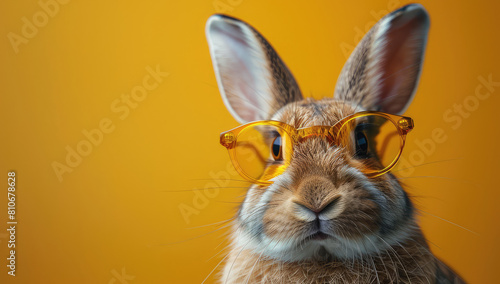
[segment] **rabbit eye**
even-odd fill
[[[274,138],[272,145],[272,150],[271,148],[272,155],[275,160],[281,160],[282,158],[282,140],[280,135],[278,134],[277,133],[277,137]]]
[[[355,149],[356,147],[355,155],[357,158],[364,159],[369,158],[369,149],[368,140],[364,132],[362,127],[356,127],[355,132]]]

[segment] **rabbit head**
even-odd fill
[[[429,18],[424,8],[416,3],[392,12],[380,20],[365,36],[355,49],[345,65],[338,79],[333,97],[316,100],[303,98],[299,87],[292,74],[273,48],[260,33],[244,22],[224,15],[214,15],[208,21],[206,31],[211,55],[219,88],[226,107],[236,120],[241,123],[259,120],[277,120],[298,128],[320,125],[332,125],[348,115],[367,110],[398,114],[403,113],[413,98],[420,74],[429,25]],[[313,137],[295,144],[292,160],[286,171],[273,179],[269,186],[252,185],[239,209],[233,236],[236,244],[270,258],[287,261],[323,258],[348,259],[379,252],[411,236],[415,228],[414,211],[408,196],[391,172],[377,177],[368,177],[350,163],[345,157],[343,148],[332,145],[322,137]]]

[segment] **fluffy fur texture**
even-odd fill
[[[232,234],[232,243],[221,278],[222,283],[462,283],[461,279],[431,253],[415,219],[415,210],[408,196],[395,177],[390,172],[371,179],[356,168],[356,161],[341,148],[330,144],[321,137],[311,137],[295,145],[291,163],[285,172],[274,179],[274,183],[266,187],[255,185],[250,187],[238,213]],[[392,113],[403,113],[413,97],[420,73],[429,24],[428,14],[421,5],[408,5],[388,15],[379,21],[358,45],[343,69],[337,83],[334,97],[321,100],[303,99],[297,83],[286,66],[268,42],[253,28],[241,21],[222,15],[211,16],[207,24],[207,35],[218,82],[225,104],[236,119],[241,122],[263,119],[282,121],[298,129],[318,125],[333,125],[346,116],[365,110],[377,110]]]

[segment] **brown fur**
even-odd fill
[[[461,278],[432,254],[415,219],[415,210],[408,196],[392,173],[368,178],[359,169],[359,162],[342,147],[331,143],[321,136],[302,137],[295,145],[289,167],[268,186],[254,185],[250,187],[236,219],[232,234],[233,239],[221,279],[223,283],[464,283]],[[374,110],[396,113],[402,113],[411,101],[420,73],[429,23],[425,9],[419,5],[407,5],[386,16],[369,31],[354,51],[341,72],[335,91],[335,97],[319,100],[303,99],[299,87],[289,70],[268,42],[254,29],[241,21],[225,16],[214,16],[207,26],[208,39],[224,101],[235,118],[242,122],[265,119],[281,121],[298,129],[314,126],[331,126],[347,116],[363,110]],[[265,74],[257,80],[255,74]]]
[[[225,274],[226,278],[222,278],[222,283],[330,283],[435,283],[436,262],[434,257],[428,248],[424,239],[419,231],[415,231],[413,238],[407,242],[377,255],[367,258],[348,261],[344,262],[315,260],[298,262],[280,262],[260,256],[248,250],[241,250],[241,248],[233,248],[227,263]]]
[[[409,237],[385,250],[367,257],[344,260],[334,259],[320,252],[311,259],[294,262],[283,262],[259,254],[234,243],[231,247],[224,271],[223,283],[465,283],[453,271],[433,256],[420,229],[413,217],[406,221],[411,230]],[[264,233],[271,238],[286,240],[291,236],[303,233],[310,224],[302,221],[294,214],[293,205],[299,203],[319,211],[334,198],[340,198],[336,206],[332,221],[338,225],[336,233],[350,239],[356,239],[379,229],[380,208],[369,199],[369,195],[363,188],[355,186],[356,181],[347,179],[337,167],[341,167],[345,161],[337,160],[332,163],[332,158],[325,154],[329,145],[320,138],[308,140],[297,146],[296,153],[288,171],[293,178],[290,185],[284,188],[269,201],[263,219]],[[354,112],[354,108],[332,99],[317,101],[308,99],[288,105],[277,113],[273,118],[287,123],[297,128],[308,127],[314,125],[332,125],[342,118]],[[388,181],[393,178],[389,175],[384,175],[377,178],[377,188],[390,199],[395,199],[400,194]],[[249,207],[255,207],[266,190],[260,186],[253,194],[249,194],[245,202]],[[236,231],[241,229],[238,223],[234,226]]]
[[[322,259],[321,254],[311,260],[295,262],[281,262],[263,256],[234,244],[226,263],[223,282],[234,283],[314,283],[377,283],[377,276],[380,283],[435,283],[436,260],[429,250],[420,230],[412,218],[412,230],[411,237],[401,244],[396,245],[385,251],[367,258],[343,260]],[[332,221],[338,225],[336,233],[348,238],[355,239],[378,229],[379,208],[369,198],[369,194],[361,187],[355,187],[356,181],[347,179],[340,168],[346,163],[340,159],[335,160],[327,154],[328,145],[322,138],[308,139],[296,147],[293,162],[288,170],[293,177],[292,183],[273,197],[269,202],[263,221],[265,234],[272,238],[285,240],[291,236],[307,231],[309,223],[301,221],[294,213],[293,204],[297,202],[319,210],[335,196],[342,196],[334,209],[338,211]],[[354,108],[337,101],[329,99],[318,101],[309,99],[286,106],[273,118],[287,123],[297,128],[319,125],[332,125],[342,118],[354,112]],[[387,181],[389,176],[378,177],[377,188],[385,193],[390,199],[398,195]],[[245,202],[249,207],[255,207],[266,190],[261,188],[250,194]]]

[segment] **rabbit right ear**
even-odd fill
[[[429,26],[429,18],[425,9],[420,4],[409,4],[385,16],[368,32],[355,49],[345,65],[338,79],[335,91],[335,98],[341,100],[350,102],[356,106],[361,106],[367,110],[381,111],[394,114],[401,114],[405,111],[412,99],[419,79]]]
[[[301,100],[302,98],[299,88],[292,74],[269,43],[257,31],[247,24],[239,20],[223,15],[214,15],[209,18],[206,27],[206,34],[220,92],[227,108],[236,120],[241,123],[245,123],[251,121],[268,119],[283,106],[291,102]]]

